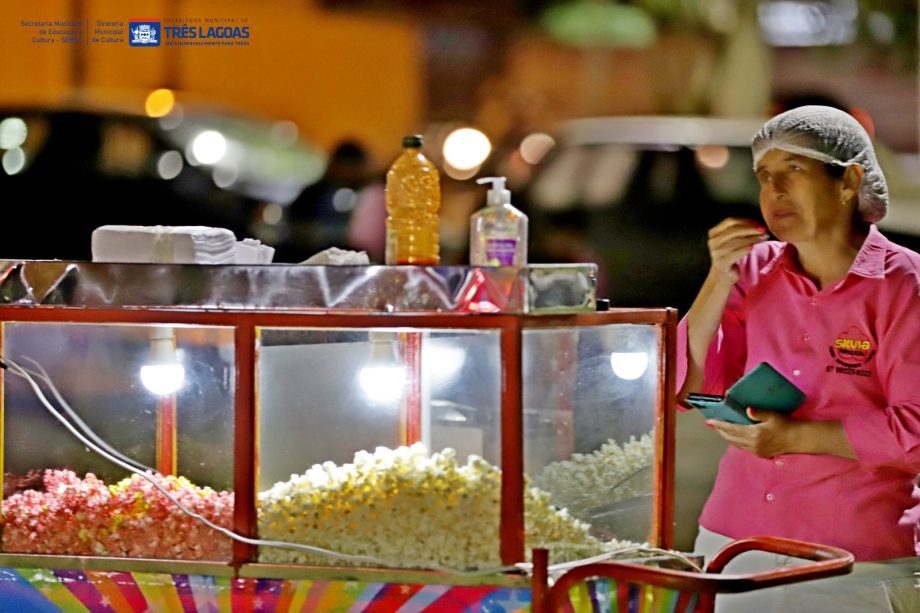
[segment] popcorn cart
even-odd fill
[[[534,548],[547,549],[556,561],[577,560],[641,543],[668,548],[672,538],[674,309],[596,310],[594,265],[531,266],[520,268],[244,265],[110,264],[50,261],[0,262],[0,321],[3,485],[0,601],[26,610],[155,611],[422,610],[528,609],[531,599],[530,581],[519,569]]]

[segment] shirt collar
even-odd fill
[[[888,241],[878,230],[876,226],[871,224],[868,233],[847,274],[854,274],[868,278],[884,279],[885,274],[885,258],[887,251]],[[761,274],[768,274],[780,265],[794,272],[798,272],[798,267],[793,256],[794,248],[787,243],[781,243],[775,255],[767,261],[761,269]]]
[[[848,272],[868,278],[884,279],[885,275],[885,262],[888,245],[888,241],[878,230],[874,223],[869,228],[869,233]]]

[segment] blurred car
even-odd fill
[[[751,140],[766,119],[643,116],[590,118],[564,122],[554,136],[555,144],[536,166],[518,201],[531,217],[532,261],[596,261],[600,266],[599,295],[610,299],[612,306],[635,307],[673,306],[683,313],[689,308],[710,267],[706,240],[708,229],[729,215],[763,221],[758,208],[758,186],[752,169]],[[912,225],[910,219],[920,219],[920,199],[906,185],[895,155],[878,143],[879,157],[890,183],[892,215],[880,225],[889,238],[914,249],[920,248],[920,223]]]
[[[93,105],[54,108],[42,107],[0,108],[0,193],[7,206],[7,218],[0,247],[0,259],[90,259],[91,230],[106,224],[169,225],[205,225],[229,228],[241,239],[257,231],[266,205],[280,208],[295,198],[304,186],[320,178],[325,166],[325,156],[298,138],[293,122],[276,122],[201,108],[197,110],[176,106],[170,114],[159,118]]]
[[[708,228],[730,214],[759,219],[757,203],[758,187],[752,171],[750,140],[763,121],[684,117],[642,117],[581,118],[562,124],[554,136],[556,143],[536,166],[520,200],[531,217],[533,261],[558,261],[594,259],[600,266],[599,294],[609,298],[613,306],[674,306],[685,312],[709,268],[705,238]]]

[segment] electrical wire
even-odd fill
[[[123,454],[109,445],[90,428],[69,405],[63,397],[47,372],[37,361],[29,357],[23,358],[32,363],[37,371],[32,371],[20,366],[22,370],[34,376],[44,382],[49,388],[52,394],[61,407],[79,428],[100,447],[112,455],[142,471],[154,471],[154,469],[139,462]]]
[[[549,575],[556,577],[571,569],[590,564],[611,561],[630,563],[640,563],[650,561],[650,556],[658,556],[678,560],[697,572],[703,572],[700,566],[682,554],[672,551],[643,545],[603,553],[592,557],[556,564],[548,565],[547,570]],[[515,567],[529,575],[533,575],[533,563],[518,563]],[[632,554],[643,554],[645,557],[635,558],[623,558]]]

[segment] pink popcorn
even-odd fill
[[[9,552],[139,557],[196,560],[224,560],[231,556],[231,540],[181,511],[146,480],[136,474],[109,487],[90,473],[83,480],[70,470],[45,470],[43,477],[44,491],[29,490],[18,493],[3,501],[2,509],[4,521],[2,540],[4,551]],[[233,493],[197,487],[184,478],[166,477],[157,474],[152,477],[186,508],[223,527],[232,526]]]

